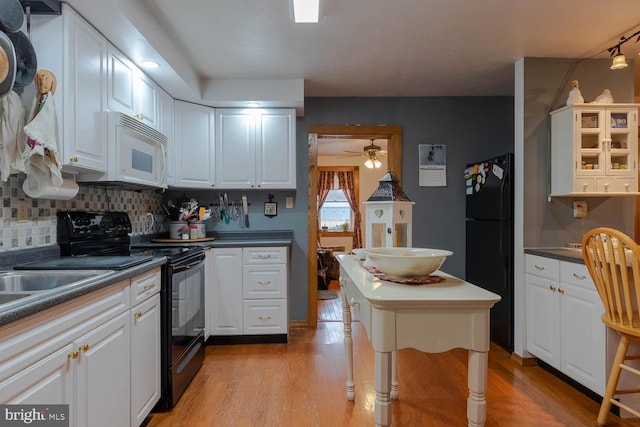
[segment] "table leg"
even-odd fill
[[[347,366],[347,380],[346,384],[347,388],[347,396],[348,400],[355,400],[355,392],[353,378],[353,346],[352,335],[351,312],[350,307],[342,280],[340,280],[341,288],[341,297],[343,309],[344,344]]]
[[[392,353],[391,378],[391,390],[390,395],[391,399],[398,399],[398,392],[397,369],[397,352],[395,349]]]
[[[468,378],[469,396],[467,400],[467,405],[468,427],[479,427],[484,426],[486,415],[486,404],[485,395],[487,383],[488,352],[484,352],[469,350],[468,369]]]
[[[375,383],[376,397],[374,411],[376,426],[389,426],[391,423],[391,401],[390,397],[391,383],[392,352],[381,352],[375,351]]]

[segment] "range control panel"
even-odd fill
[[[98,239],[106,237],[128,236],[132,231],[132,227],[130,219],[126,212],[98,212],[76,211],[63,211],[57,213],[57,218],[58,242],[61,243],[72,241]]]

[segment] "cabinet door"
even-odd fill
[[[207,286],[213,287],[207,304],[211,335],[241,335],[243,331],[243,322],[242,273],[243,269],[242,258],[242,248],[214,248],[212,262],[213,277],[211,282],[207,281]]]
[[[116,50],[114,46],[109,45],[108,49],[107,70],[108,79],[107,82],[107,107],[112,111],[116,111],[131,116],[135,116],[134,95],[134,77],[137,71],[135,65],[130,61],[123,54]]]
[[[215,157],[214,150],[214,108],[192,104],[180,101],[176,101],[174,105],[175,109],[175,126],[174,130],[175,142],[173,153],[175,161],[175,186],[187,188],[213,188],[215,179],[214,172]]]
[[[527,344],[527,350],[534,355],[555,368],[560,370],[560,337],[559,314],[558,283],[538,276],[526,274]]]
[[[610,176],[636,178],[637,156],[637,135],[638,131],[637,122],[637,109],[621,108],[612,107],[606,109],[605,121],[607,128],[606,143],[607,145],[605,149],[607,156],[605,167],[606,174]]]
[[[64,8],[68,22],[64,29],[67,35],[65,55],[68,75],[63,76],[64,104],[64,132],[62,140],[64,144],[64,153],[63,164],[102,172],[107,170],[106,117],[104,113],[106,106],[106,70],[107,42],[97,31],[68,8]]]
[[[233,189],[240,189],[255,188],[256,182],[255,122],[259,117],[256,111],[241,109],[221,109],[216,111],[216,184],[218,188]]]
[[[160,298],[159,293],[134,307],[130,312],[131,332],[131,426],[139,426],[150,412],[160,397],[160,380],[161,370],[160,351],[161,347],[160,324]]]
[[[175,183],[175,161],[173,152],[175,144],[173,133],[174,127],[174,100],[169,94],[160,89],[158,91],[158,130],[167,137],[167,145],[165,158],[167,159],[166,168],[167,183],[172,187]]]
[[[134,116],[156,130],[158,130],[159,121],[158,118],[158,93],[159,89],[154,82],[141,71],[137,68],[134,77],[134,83],[133,87],[134,93]]]
[[[130,374],[130,333],[129,312],[125,312],[74,342],[79,354],[76,364],[76,410],[78,426],[102,426],[107,427],[129,425],[131,409]]]
[[[72,344],[68,344],[55,352],[35,362],[25,369],[0,383],[0,403],[5,404],[70,404],[70,411],[73,407],[74,379],[72,361],[69,354],[74,350]],[[70,426],[75,425],[74,418],[70,412],[71,421]],[[44,345],[42,351],[47,351]]]
[[[282,334],[287,334],[287,307],[286,300],[283,299],[279,300],[244,300],[243,307],[243,318],[244,326],[243,330],[244,334],[251,335]]]
[[[257,187],[271,189],[296,189],[296,146],[295,123],[295,110],[284,110],[265,110],[260,117],[259,128],[256,133],[256,165]]]

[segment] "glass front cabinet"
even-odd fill
[[[556,110],[551,113],[551,195],[564,195],[578,193],[613,194],[634,193],[638,191],[637,169],[638,115],[638,104],[577,104]]]

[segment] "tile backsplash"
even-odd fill
[[[162,194],[155,190],[129,190],[113,187],[80,185],[79,193],[71,200],[59,200],[33,199],[25,195],[22,186],[25,179],[25,174],[11,175],[6,183],[0,183],[0,195],[2,199],[0,238],[0,251],[15,250],[56,244],[57,210],[114,211],[126,211],[132,220],[132,235],[162,232],[167,230],[168,224],[161,208]],[[22,199],[28,202],[27,221],[18,221],[18,205]],[[153,224],[149,213],[153,214]]]

